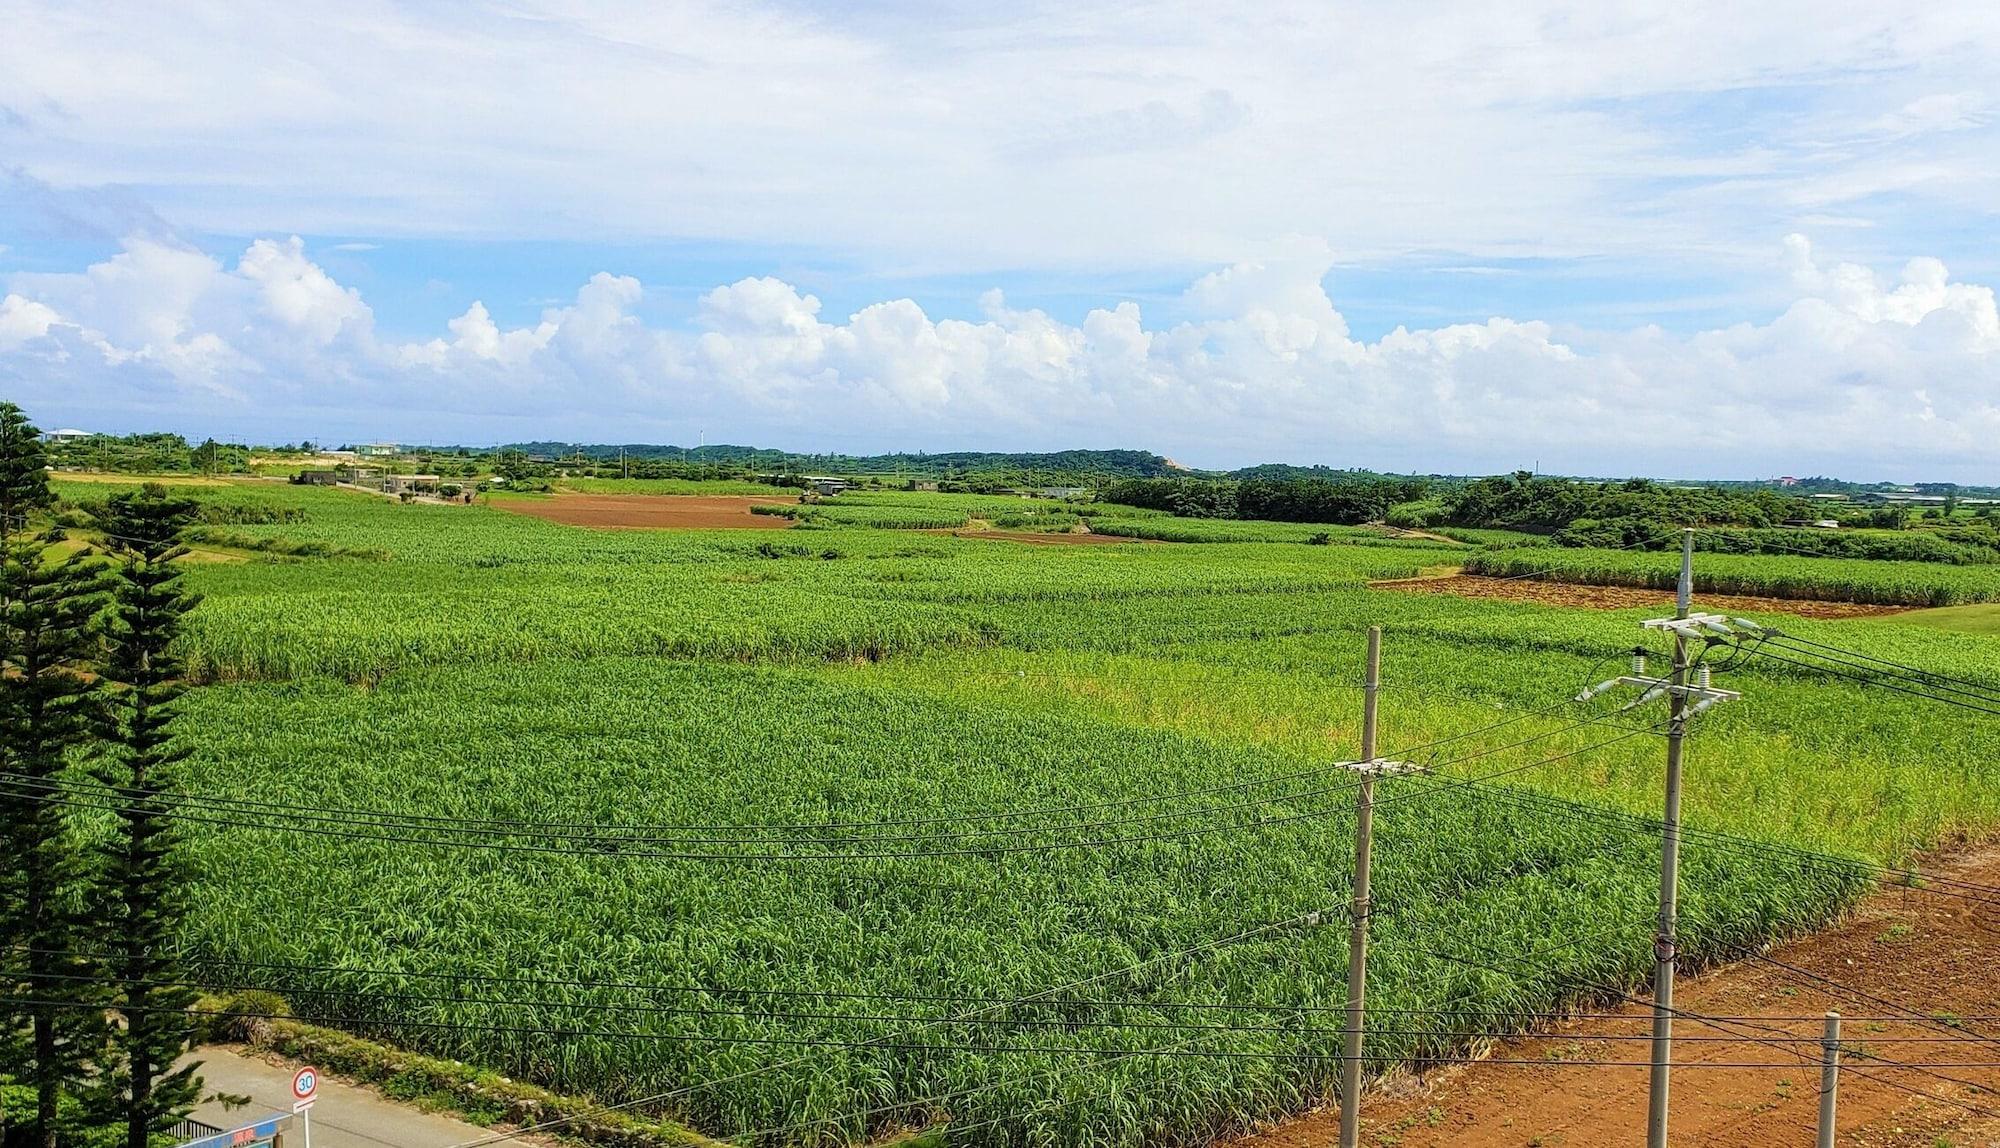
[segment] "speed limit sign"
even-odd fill
[[[311,1106],[316,1098],[318,1079],[317,1069],[311,1066],[306,1066],[299,1069],[294,1075],[291,1086],[294,1099],[294,1111],[297,1112]]]

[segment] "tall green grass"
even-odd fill
[[[2000,600],[2000,566],[1969,566],[1914,562],[1704,553],[1696,560],[1695,587],[1702,592],[1890,605],[1939,606]],[[1475,553],[1464,562],[1467,573],[1504,577],[1534,576],[1584,584],[1672,589],[1678,581],[1679,554],[1580,549],[1542,548]]]
[[[860,1115],[900,1101],[972,1089],[940,1109],[981,1144],[1195,1142],[1325,1100],[1337,1076],[1338,1012],[1343,1002],[1346,928],[1338,912],[1092,986],[1081,998],[1133,1002],[1109,1007],[1073,1003],[1001,1013],[1057,1025],[918,1025],[971,1008],[952,999],[1018,997],[1339,905],[1349,884],[1351,794],[1320,794],[1292,776],[1327,760],[1024,707],[985,695],[953,700],[829,680],[820,674],[610,659],[410,673],[364,693],[327,680],[204,689],[189,704],[191,785],[251,799],[538,822],[838,822],[988,815],[1023,808],[1121,801],[1228,782],[1274,800],[1252,811],[1216,812],[1217,798],[1123,810],[1142,824],[1062,830],[1107,814],[949,824],[931,847],[964,848],[963,831],[1025,853],[776,865],[481,852],[242,827],[200,826],[196,842],[203,882],[192,942],[213,957],[307,965],[665,984],[707,991],[686,994],[587,986],[534,991],[553,1006],[398,1000],[394,993],[436,993],[438,983],[394,973],[322,971],[291,978],[293,1003],[373,1035],[617,1102],[707,1082],[672,1113],[714,1136],[808,1122],[772,1142],[822,1143],[879,1138],[910,1114]],[[1377,816],[1374,999],[1381,1008],[1449,1009],[1457,1015],[1375,1035],[1370,1053],[1390,1060],[1446,1054],[1475,1033],[1590,996],[1580,985],[1636,985],[1646,973],[1657,840],[1646,833],[1531,814],[1430,780],[1385,783]],[[1859,881],[1776,860],[1756,864],[1690,847],[1684,940],[1693,961],[1728,944],[1817,925],[1860,889]],[[728,989],[886,993],[947,998],[878,1004],[756,998],[752,1016]],[[1503,960],[1558,937],[1585,939],[1514,975],[1494,975],[1446,959]],[[1165,1046],[1236,1056],[1119,1059],[1085,1052]],[[638,1039],[422,1027],[612,1028]],[[1609,755],[1637,770],[1651,754],[1637,748]],[[1536,748],[1542,754],[1590,739],[1575,732]],[[696,1006],[697,1014],[632,1011],[634,1005]],[[712,1043],[711,1038],[859,1046]]]
[[[568,979],[946,996],[1012,995],[1122,967],[1345,899],[1348,801],[1274,780],[1355,755],[1363,633],[1386,628],[1383,749],[1435,761],[1445,777],[1518,767],[1507,781],[1595,807],[1650,815],[1659,805],[1659,745],[1644,737],[1536,765],[1619,732],[1535,715],[1621,664],[1648,611],[1599,612],[1368,589],[1440,561],[1441,548],[1330,527],[1328,546],[1213,540],[1202,546],[1013,547],[864,526],[859,520],[1081,513],[1023,500],[881,492],[829,501],[854,519],[748,541],[741,532],[586,531],[480,507],[407,506],[341,491],[239,483],[224,493],[286,510],[279,522],[230,526],[245,537],[384,553],[387,560],[312,556],[199,566],[187,577],[206,597],[182,643],[202,688],[186,700],[194,790],[271,801],[529,821],[738,823],[982,817],[1033,806],[1120,801],[1202,786],[1268,784],[1274,821],[1181,805],[1151,808],[1161,839],[990,855],[762,865],[486,852],[209,824],[195,828],[203,885],[192,944],[213,957],[403,970],[312,974],[291,986],[296,1004],[344,1014],[352,1027],[554,1085],[628,1100],[791,1060],[805,1049],[700,1039],[867,1041],[949,1007],[918,1002],[846,1015],[721,1017],[740,997],[695,996],[709,1016],[583,1006],[686,1003],[628,990],[578,987],[551,1008],[394,998],[435,988],[406,972],[543,973]],[[1081,1027],[923,1032],[936,1049],[826,1048],[789,1068],[702,1090],[675,1112],[710,1134],[822,1120],[774,1141],[831,1144],[894,1132],[853,1112],[959,1089],[984,1089],[944,1109],[978,1144],[1195,1142],[1327,1099],[1339,1040],[1311,1009],[1341,1005],[1345,929],[1332,926],[1274,934],[1106,988],[1126,1009],[1070,1008]],[[1386,1007],[1459,1009],[1459,1027],[1427,1037],[1381,1036],[1370,1051],[1389,1060],[1448,1052],[1457,1038],[1645,975],[1658,839],[1586,816],[1537,813],[1433,780],[1385,782],[1377,851],[1377,999]],[[1692,826],[1884,861],[2000,823],[2000,725],[1779,663],[1752,661],[1723,679],[1746,696],[1702,718],[1689,745],[1686,804]],[[1853,902],[1864,884],[1842,874],[1690,840],[1684,873],[1687,934],[1695,958],[1814,925]],[[1783,623],[1797,633],[2000,686],[2000,644],[1893,619]],[[1534,973],[1486,974],[1425,952],[1500,957],[1562,941]],[[1061,845],[1060,818],[975,823],[1008,843]],[[1108,1058],[1080,1052],[1182,1041],[1239,1058]],[[1236,1017],[1257,1033],[1152,1028],[1213,1019],[1196,1004],[1263,1004]],[[545,1035],[551,1029],[631,1028],[662,1039]],[[543,1034],[421,1028],[428,1021],[541,1029]],[[1590,553],[1543,549],[1512,557],[1535,564]],[[1974,568],[1931,567],[1932,589]],[[1000,1042],[1048,1051],[981,1052]]]

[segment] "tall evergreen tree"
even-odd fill
[[[25,1060],[10,1073],[36,1089],[33,1144],[55,1148],[60,1129],[59,1102],[66,1091],[76,1096],[105,1042],[103,995],[90,962],[71,954],[87,950],[95,936],[91,924],[92,860],[60,798],[75,750],[91,740],[96,689],[90,676],[94,617],[102,607],[105,579],[101,562],[83,551],[55,559],[42,535],[16,533],[0,544],[0,935],[8,941],[0,955],[9,1030],[26,1037]]]
[[[195,1029],[187,1010],[198,996],[187,984],[177,947],[187,908],[187,872],[175,826],[166,819],[166,803],[176,791],[175,766],[187,752],[173,742],[174,702],[181,694],[182,664],[170,648],[184,616],[200,599],[181,588],[178,558],[188,553],[176,540],[197,510],[192,500],[170,496],[160,484],[147,484],[139,493],[111,497],[102,521],[119,561],[103,674],[111,686],[107,737],[116,749],[108,758],[106,781],[122,790],[118,832],[108,847],[107,974],[126,1024],[114,1032],[110,1090],[125,1127],[127,1148],[147,1148],[151,1137],[181,1119],[199,1100],[201,1084],[193,1065],[172,1067],[191,1044]]]
[[[49,506],[52,501],[45,470],[47,460],[40,433],[18,406],[10,402],[0,401],[0,543],[17,533],[25,533],[29,513]]]

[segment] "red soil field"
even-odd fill
[[[2000,963],[1990,959],[2000,927],[2000,911],[1985,895],[1956,896],[1941,882],[1927,888],[1890,887],[1867,898],[1849,918],[1824,932],[1775,947],[1770,961],[1754,958],[1679,981],[1675,1009],[1715,1017],[1806,1017],[1743,1023],[1676,1021],[1674,1049],[1675,1064],[1784,1063],[1782,1068],[1685,1068],[1672,1077],[1670,1143],[1711,1148],[1755,1148],[1812,1143],[1818,1107],[1820,1014],[1829,1008],[1843,1013],[1842,1045],[1887,1060],[1934,1068],[1891,1068],[1864,1055],[1845,1055],[1839,1084],[1836,1143],[1846,1146],[2000,1145],[2000,1068],[1943,1066],[2000,1063],[2000,1027],[1987,1018],[2000,1009]],[[1491,1059],[1545,1064],[1470,1063],[1391,1080],[1363,1097],[1363,1144],[1409,1148],[1573,1148],[1644,1143],[1649,1069],[1566,1066],[1563,1060],[1647,1061],[1650,1047],[1644,1040],[1609,1039],[1650,1033],[1649,1007],[1602,1010],[1619,1018],[1580,1020],[1495,1046]],[[1227,1148],[1316,1148],[1337,1143],[1338,1111],[1330,1108],[1231,1143]],[[1922,867],[1930,876],[1989,885],[2000,880],[2000,848],[1991,846]],[[1923,1019],[1942,1014],[1965,1018],[1960,1027]]]
[[[749,508],[754,505],[788,505],[782,496],[599,495],[559,494],[545,499],[502,499],[491,504],[498,508],[563,524],[599,528],[710,529],[782,529],[794,525],[790,519],[769,515],[753,515]]]

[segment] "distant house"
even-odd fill
[[[361,456],[372,457],[393,457],[399,453],[399,446],[395,443],[377,443],[355,447],[355,453]]]
[[[79,442],[93,437],[93,433],[73,428],[67,428],[46,432],[42,435],[45,441],[52,444]]]
[[[814,492],[824,496],[836,495],[845,491],[850,487],[848,481],[842,478],[827,476],[805,476],[804,480]]]
[[[1040,497],[1050,499],[1069,500],[1082,498],[1088,492],[1087,488],[1079,487],[1047,487],[1034,492]]]
[[[337,467],[334,472],[337,482],[359,485],[378,482],[381,474],[380,468],[357,466]]]
[[[342,481],[340,471],[333,469],[310,469],[299,472],[298,481],[302,484],[328,486],[335,485]]]

